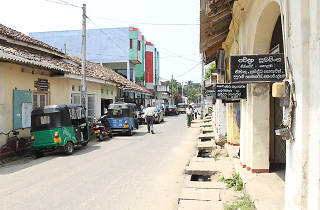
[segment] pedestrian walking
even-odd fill
[[[187,121],[187,126],[190,127],[191,127],[192,115],[192,111],[193,113],[191,105],[188,105],[187,109],[186,107]]]
[[[198,117],[198,111],[199,113],[198,108],[195,108],[194,115],[195,115],[195,119],[199,118]]]
[[[145,112],[146,120],[147,121],[148,133],[150,133],[150,130],[152,134],[154,134],[153,123],[154,117],[155,115],[154,108],[150,107],[150,103],[149,105],[148,103],[147,108]]]

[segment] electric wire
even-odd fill
[[[99,19],[106,20],[116,22],[126,23],[135,24],[147,25],[160,26],[198,26],[201,24],[197,24],[191,23],[192,24],[186,23],[158,23],[142,22],[136,22],[132,21],[120,20],[112,19],[103,17],[95,16],[91,16],[96,18]]]
[[[102,30],[101,29],[94,21],[93,23],[93,20],[87,16],[86,17],[95,27],[97,27],[98,32],[99,31],[107,37],[110,41],[114,43],[114,46],[115,44],[117,48],[118,46],[118,49],[122,51],[124,53],[128,53],[122,49],[117,43],[116,41],[112,39],[110,35],[106,33]]]
[[[187,74],[196,69],[196,67],[197,67],[202,63],[199,63],[197,64],[188,70],[184,72],[184,73],[177,76],[174,78],[179,78],[186,75]]]
[[[53,3],[62,5],[71,6],[77,8],[83,8],[80,6],[78,6],[63,0],[43,0],[45,1]]]

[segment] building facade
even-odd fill
[[[81,104],[80,100],[81,96],[81,59],[73,56],[70,56],[51,46],[0,24],[0,126],[2,132],[7,132],[12,129],[19,130],[21,136],[29,136],[29,132],[31,124],[31,111],[35,108],[55,104]],[[119,93],[124,90],[139,93],[143,98],[152,94],[144,88],[126,79],[109,68],[104,67],[99,64],[86,61],[87,77],[86,104],[87,115],[90,120],[101,116],[108,103],[114,102]],[[6,136],[0,136],[0,146],[6,142]]]
[[[87,59],[95,63],[98,63],[115,71],[128,79],[141,85],[145,85],[145,62],[146,40],[138,28],[132,27],[125,27],[123,28],[113,28],[91,29],[87,29],[87,48],[86,46]],[[31,36],[70,54],[81,58],[81,40],[82,30],[71,30],[69,31],[61,31],[39,32],[30,33]]]
[[[269,173],[276,165],[285,168],[285,209],[320,209],[320,202],[320,155],[319,130],[316,125],[320,117],[318,93],[320,75],[319,71],[320,57],[319,39],[320,33],[319,22],[316,15],[319,11],[320,5],[318,0],[263,0],[259,1],[247,0],[232,1],[222,0],[218,1],[201,1],[201,22],[204,24],[201,28],[200,50],[203,54],[205,64],[217,59],[217,51],[221,49],[225,52],[226,74],[218,74],[227,76],[223,82],[230,83],[230,70],[229,61],[231,55],[254,55],[283,53],[285,59],[286,77],[284,81],[276,83],[268,82],[247,84],[247,99],[241,99],[239,103],[227,104],[228,140],[230,144],[240,143],[240,158],[242,166],[253,173]],[[240,129],[236,122],[237,113],[240,106],[241,119]],[[280,87],[284,87],[284,93],[282,97],[277,96]],[[276,135],[276,131],[283,127],[284,136]]]

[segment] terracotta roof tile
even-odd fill
[[[21,41],[30,44],[47,49],[59,54],[63,55],[63,52],[62,52],[56,48],[49,45],[45,43],[35,39],[29,36],[15,30],[1,24],[0,25],[0,35],[10,38],[17,41]]]

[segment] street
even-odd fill
[[[198,129],[186,127],[186,115],[165,117],[165,122],[154,126],[156,134],[152,135],[146,132],[146,125],[141,126],[134,136],[118,136],[103,142],[93,142],[84,148],[79,148],[72,156],[66,156],[59,154],[54,154],[25,163],[17,164],[0,168],[0,210],[27,209],[99,209],[118,210],[125,209],[150,210],[154,209],[165,210],[177,209],[177,200],[184,177],[184,168],[192,154],[195,143],[194,139]]]

